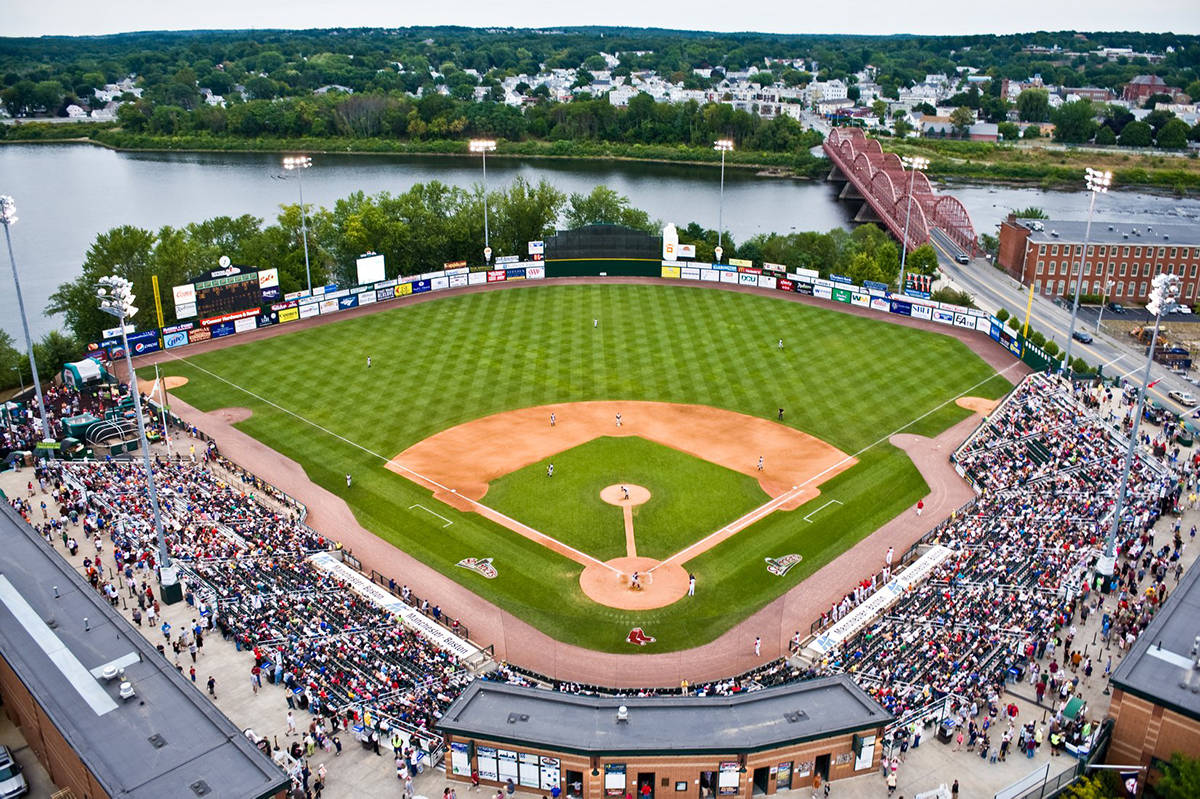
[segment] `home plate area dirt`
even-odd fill
[[[386,467],[430,490],[435,498],[459,510],[475,512],[583,565],[580,587],[595,602],[626,610],[645,610],[669,605],[687,593],[688,575],[682,564],[777,510],[794,510],[819,495],[819,485],[856,464],[856,460],[818,438],[773,421],[708,406],[652,402],[595,401],[538,406],[490,415],[441,431],[397,454]],[[627,556],[602,562],[489,508],[484,502],[490,481],[603,436],[637,436],[755,478],[772,500],[661,562],[638,556],[627,511]],[[600,499],[615,505],[626,503],[620,484],[602,490]],[[630,506],[649,500],[648,489],[630,485]],[[638,588],[632,586],[634,572],[638,574]],[[763,457],[764,471],[758,471],[759,457]]]

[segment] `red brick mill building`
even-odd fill
[[[1145,303],[1153,276],[1167,271],[1181,277],[1180,303],[1190,305],[1200,302],[1200,226],[1179,224],[1135,224],[1100,220],[1092,224],[1081,281],[1083,294],[1105,295],[1109,300],[1124,304]],[[1038,294],[1054,297],[1071,295],[1083,252],[1086,221],[1018,219],[1011,214],[1000,226],[997,264],[1024,286],[1032,285]]]

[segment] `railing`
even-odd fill
[[[463,639],[470,639],[468,627],[459,620],[444,614],[435,617],[430,608],[435,606],[422,599],[410,590],[407,597],[403,596],[397,587],[396,581],[380,573],[372,568],[369,575],[371,581],[387,589],[389,592],[426,616],[437,621],[459,637]],[[359,571],[366,574],[359,563]]]

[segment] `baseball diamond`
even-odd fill
[[[610,283],[603,285],[540,285],[513,290],[452,292],[438,301],[413,303],[231,346],[158,358],[176,396],[211,415],[223,408],[246,409],[227,421],[303,468],[308,479],[345,502],[363,528],[552,638],[592,650],[649,655],[696,647],[717,637],[804,581],[833,559],[929,494],[930,484],[892,437],[926,441],[1007,392],[1011,381],[956,337],[755,293],[677,286]],[[467,559],[489,559],[493,579],[457,565]],[[632,628],[642,628],[655,643],[633,648],[626,639]],[[785,555],[790,567],[771,572],[767,565]],[[639,493],[623,511],[623,485]],[[396,570],[377,560],[370,565],[386,574]]]

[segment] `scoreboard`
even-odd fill
[[[257,310],[262,305],[262,293],[259,283],[258,271],[195,282],[195,298],[197,314],[200,318],[216,317],[253,309]]]

